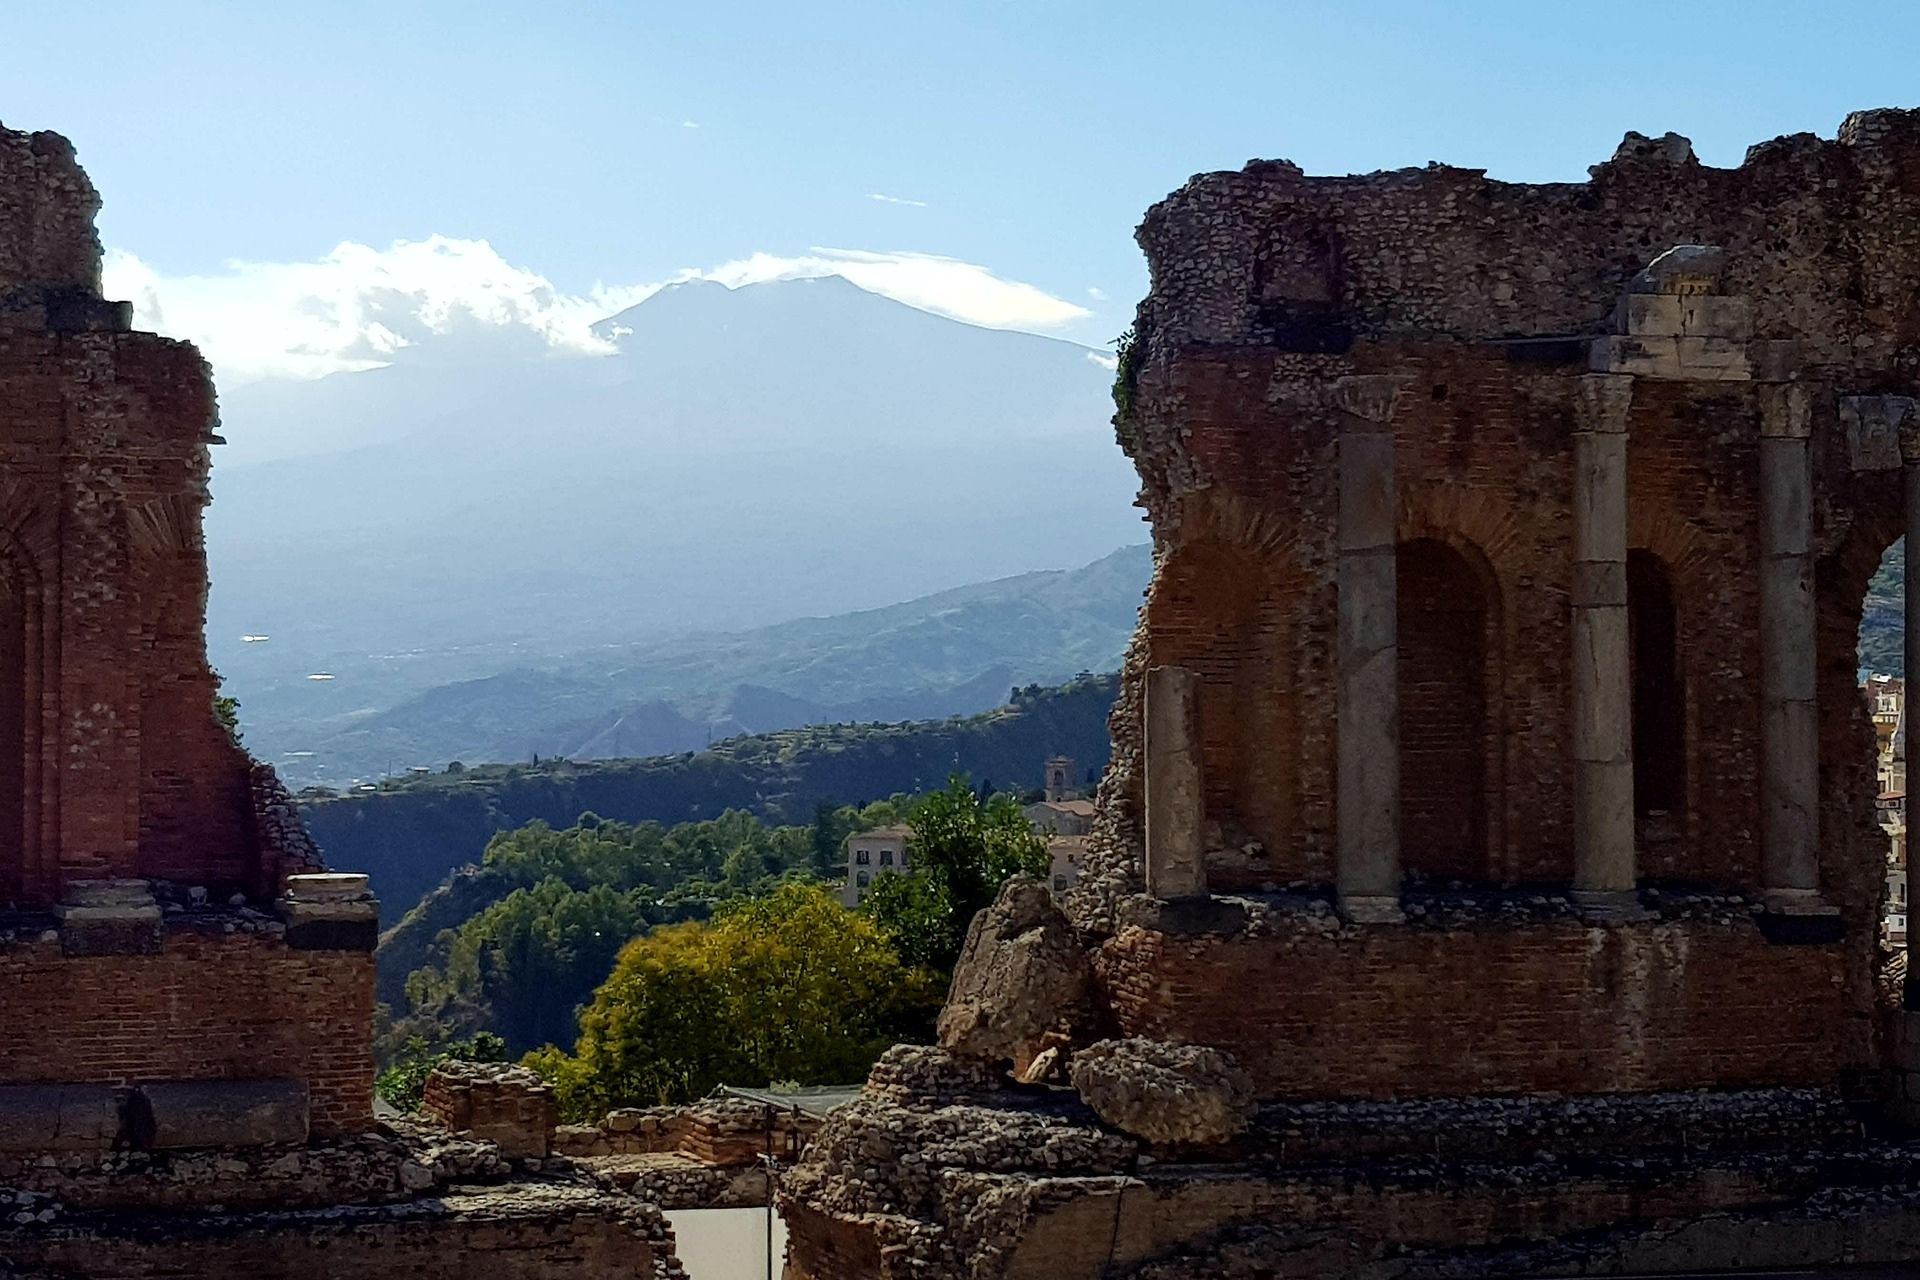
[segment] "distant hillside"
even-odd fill
[[[1904,547],[1902,539],[1890,550],[1870,585],[1864,604],[1859,653],[1859,665],[1875,672],[1904,676]]]
[[[1055,629],[1005,658],[944,652],[938,624],[871,654],[886,681],[859,680],[859,654],[807,681],[732,674],[716,689],[604,687],[641,657],[628,646],[889,605],[961,584],[1087,562],[1141,536],[1134,470],[1113,441],[1106,357],[1085,346],[935,317],[832,278],[728,287],[695,281],[666,288],[602,326],[611,354],[567,356],[461,325],[393,353],[388,367],[303,382],[223,386],[222,431],[235,442],[216,464],[206,527],[211,576],[208,640],[253,748],[301,782],[467,758],[524,759],[542,733],[623,753],[705,746],[707,735],[768,728],[750,694],[737,725],[726,718],[740,684],[776,691],[833,717],[954,714],[964,708],[939,699],[1000,667],[994,683],[1062,680],[1078,667],[1032,668],[1036,652],[1071,664],[1075,634]],[[420,709],[429,725],[414,733],[391,712],[430,689],[501,676],[502,689],[463,691]],[[317,776],[306,770],[340,734],[340,763]],[[1102,670],[1113,649],[1089,639],[1088,668]],[[502,718],[515,701],[541,713],[533,724]],[[642,708],[664,700],[691,726]],[[269,461],[273,440],[304,455]]]
[[[1106,720],[1117,690],[1116,676],[1088,676],[1061,687],[1024,692],[1009,705],[980,715],[932,722],[819,726],[730,739],[700,753],[576,764],[558,760],[535,767],[492,765],[392,782],[378,792],[302,802],[303,814],[333,867],[369,872],[391,923],[458,867],[477,860],[491,834],[538,819],[563,828],[588,811],[623,821],[675,822],[714,817],[729,809],[747,809],[771,823],[806,823],[820,803],[856,803],[937,786],[955,771],[1005,787],[1036,782],[1044,759],[1057,753],[1072,756],[1089,775],[1103,768],[1109,751]]]
[[[699,749],[718,739],[812,724],[933,719],[979,712],[1000,705],[1012,685],[1061,683],[1080,671],[1115,669],[1132,632],[1152,564],[1145,544],[1122,549],[1079,569],[1030,573],[963,587],[874,610],[792,621],[750,631],[602,647],[541,669],[519,668],[428,690],[384,711],[320,722],[307,746],[314,754],[278,762],[292,784],[382,775],[389,767],[561,756],[582,760],[645,756]]]

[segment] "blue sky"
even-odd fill
[[[1802,129],[1830,136],[1850,108],[1920,103],[1920,5],[1889,4],[1684,3],[1067,4],[501,3],[101,3],[8,5],[11,48],[0,88],[0,122],[67,133],[107,199],[100,226],[107,246],[135,256],[163,301],[178,277],[220,278],[230,262],[312,264],[346,241],[382,252],[396,240],[486,240],[500,259],[572,296],[601,285],[640,286],[762,255],[787,263],[819,247],[955,259],[980,271],[922,282],[929,291],[1020,281],[1035,292],[945,310],[1099,343],[1123,328],[1146,279],[1130,233],[1144,208],[1194,172],[1285,156],[1316,172],[1362,171],[1442,159],[1518,180],[1579,180],[1628,130],[1685,132],[1708,164],[1736,164],[1748,142]]]

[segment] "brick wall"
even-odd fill
[[[80,1082],[122,1084],[189,1079],[297,1077],[308,1081],[316,1136],[361,1131],[371,1124],[372,1078],[373,957],[367,952],[293,950],[270,934],[170,928],[159,955],[64,957],[57,942],[17,942],[0,948],[0,1005],[13,1032],[0,1038],[0,1083]]]
[[[1834,1086],[1870,1058],[1871,1026],[1843,1000],[1841,946],[1772,946],[1750,922],[1679,922],[1592,929],[1572,920],[1436,928],[1405,926],[1330,931],[1325,921],[1277,916],[1257,936],[1177,935],[1129,926],[1107,941],[1096,955],[1096,967],[1121,1032],[1218,1046],[1231,1052],[1254,1076],[1264,1096],[1287,1099],[1429,1097],[1460,1094],[1726,1088],[1754,1085]]]

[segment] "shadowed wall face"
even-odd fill
[[[1478,577],[1461,553],[1435,539],[1419,539],[1401,545],[1398,556],[1399,664],[1401,722],[1402,844],[1408,874],[1436,881],[1488,879],[1486,835],[1488,728],[1487,645],[1489,605]]]

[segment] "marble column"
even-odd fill
[[[1760,495],[1761,825],[1763,887],[1769,908],[1792,913],[1827,910],[1818,895],[1818,727],[1816,709],[1816,624],[1811,527],[1812,490],[1809,451],[1811,396],[1806,386],[1788,383],[1761,387]]]
[[[1627,446],[1633,377],[1591,373],[1580,378],[1574,441],[1572,631],[1572,686],[1574,789],[1574,901],[1588,912],[1632,915],[1637,909],[1632,744],[1632,697],[1626,576]]]
[[[1204,838],[1204,802],[1201,735],[1199,725],[1199,682],[1192,670],[1171,666],[1159,666],[1148,669],[1144,700],[1145,808],[1145,885],[1148,895],[1162,899],[1203,896],[1207,893]]]
[[[1342,915],[1359,922],[1391,922],[1401,919],[1400,792],[1396,560],[1398,495],[1391,413],[1404,379],[1383,375],[1341,377],[1333,385],[1341,420],[1337,449],[1339,499],[1337,530],[1337,885]]]

